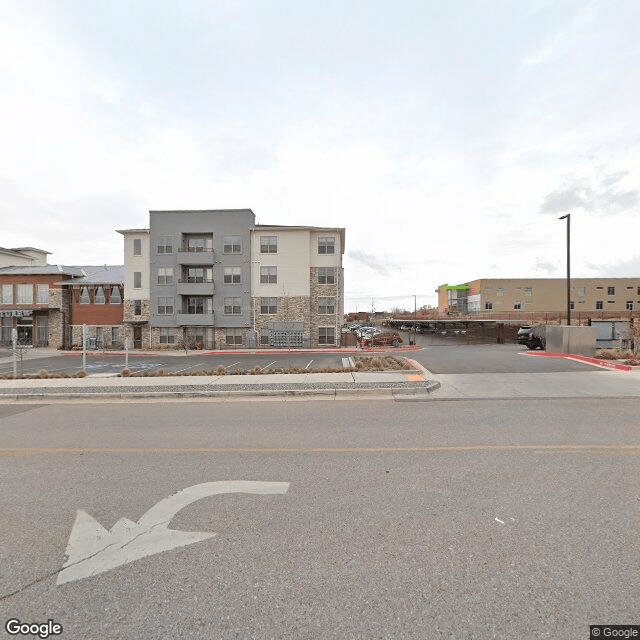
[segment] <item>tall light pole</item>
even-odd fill
[[[566,282],[567,290],[567,325],[571,326],[571,290],[570,267],[570,224],[571,214],[567,214],[560,217],[559,220],[566,219],[567,221],[566,229],[567,233],[567,238],[566,242],[567,248],[567,279],[566,277],[567,283]]]
[[[417,329],[417,296],[413,294],[414,300],[414,324],[413,328],[414,336],[413,343],[414,347],[416,345]]]

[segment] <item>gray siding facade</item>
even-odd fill
[[[174,328],[200,326],[224,328],[249,328],[251,321],[251,243],[250,231],[255,225],[255,214],[249,209],[235,210],[173,211],[150,211],[150,324],[152,328]]]

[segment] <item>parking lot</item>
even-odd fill
[[[222,366],[230,373],[250,370],[258,367],[265,372],[274,369],[305,369],[310,371],[327,367],[342,368],[342,354],[321,353],[315,354],[293,354],[286,352],[275,354],[243,354],[215,355],[193,354],[186,355],[182,352],[172,352],[167,354],[145,355],[129,354],[128,368],[133,372],[162,370],[173,373],[183,373],[205,371],[212,371]],[[67,373],[72,375],[82,369],[82,354],[50,354],[38,358],[35,352],[31,352],[17,363],[18,374],[31,375],[43,370],[51,374]],[[117,374],[125,368],[125,356],[121,354],[112,354],[101,352],[88,352],[85,369],[87,374]],[[0,354],[0,375],[13,374],[13,364],[10,350],[3,350]]]

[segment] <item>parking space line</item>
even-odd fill
[[[226,366],[225,365],[225,369],[228,369],[233,366],[240,364],[240,361],[237,362]]]
[[[310,360],[308,364],[306,365],[305,369],[308,369],[311,364],[313,361],[314,360]]]
[[[278,361],[274,361],[265,366],[261,368],[261,370],[265,370],[269,367],[277,362]]]

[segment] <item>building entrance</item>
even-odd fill
[[[33,345],[33,316],[16,317],[17,340],[19,345]]]

